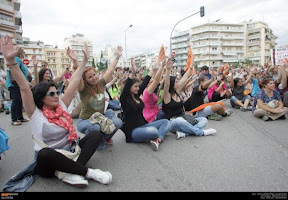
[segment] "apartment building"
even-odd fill
[[[246,24],[247,28],[247,58],[251,60],[253,63],[257,63],[262,65],[264,66],[267,62],[271,61],[271,55],[270,50],[274,48],[275,49],[277,36],[274,35],[273,32],[266,23],[260,21],[258,22],[250,22]]]
[[[175,55],[176,62],[174,63],[174,67],[180,68],[184,68],[186,65],[187,60],[188,56],[189,45],[190,45],[189,31],[181,31],[183,32],[176,33],[171,39],[171,46],[172,52],[175,52],[176,57]]]
[[[99,61],[98,60],[98,58],[95,62],[97,61],[100,62],[103,62],[103,65],[106,60],[108,65],[114,60],[115,56],[116,47],[112,47],[109,43],[108,46],[107,44],[102,52],[103,56],[102,61],[101,60],[100,61],[101,57],[100,55]],[[123,57],[123,53],[122,55],[119,59],[116,67],[125,67],[124,59]],[[129,66],[128,62],[127,65]]]
[[[67,53],[67,50],[65,49],[59,49],[54,47],[50,45],[45,45],[44,52],[45,61],[47,61],[50,69],[52,70],[55,76],[57,76],[61,74],[66,68],[70,67],[70,58]],[[71,69],[72,71],[72,68]]]
[[[149,69],[158,59],[160,48],[159,46],[159,49],[151,50],[151,51],[140,54],[133,57],[135,62],[136,68],[145,67],[147,68],[145,69]],[[164,47],[166,57],[167,56],[169,56],[169,51],[168,47]]]
[[[1,37],[7,34],[11,36],[12,38],[13,44],[18,45],[22,45],[23,43],[22,32],[23,34],[22,27],[22,17],[20,11],[20,4],[21,6],[20,0],[0,0],[0,37]],[[0,65],[4,65],[4,58],[1,51],[0,52]]]
[[[65,38],[64,41],[64,48],[67,49],[68,47],[69,46],[77,55],[79,63],[83,60],[83,54],[82,50],[84,49],[84,44],[87,43],[90,53],[90,57],[86,65],[88,66],[92,66],[93,54],[93,45],[92,41],[89,40],[85,38],[83,34],[82,34],[77,33],[77,34],[71,36],[73,37]]]
[[[44,42],[40,41],[30,41],[30,38],[24,37],[23,40],[23,50],[24,48],[26,58],[24,58],[29,60],[28,68],[29,66],[33,71],[32,56],[35,55],[36,57],[36,59],[43,60],[45,60],[44,47]],[[41,63],[39,63],[38,65],[39,71],[40,69]]]
[[[226,23],[216,19],[216,21],[203,24],[190,28],[189,31],[184,31],[174,35],[171,39],[171,48],[176,54],[176,62],[174,66],[182,68],[186,65],[189,45],[191,45],[195,61],[201,66],[205,65],[210,66],[222,66],[227,62],[232,64],[234,63],[243,62],[247,59],[251,60],[253,63],[263,65],[271,60],[270,49],[275,48],[277,38],[273,33],[273,32],[266,23],[260,21],[256,22],[251,21],[249,22],[244,21],[241,23]]]
[[[190,29],[190,43],[194,57],[194,60],[201,66],[205,65],[214,67],[224,65],[226,62],[231,63],[237,62],[245,59],[246,53],[245,49],[246,47],[246,36],[245,24],[241,24],[225,23],[217,21],[215,22],[210,22],[194,27]]]

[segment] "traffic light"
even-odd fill
[[[200,16],[203,17],[205,15],[204,6],[201,6],[200,9]]]

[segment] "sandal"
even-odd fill
[[[16,125],[22,125],[22,123],[18,121],[14,121],[14,123],[12,120],[11,124],[14,125],[18,126]]]
[[[20,120],[16,120],[19,122],[28,122],[29,120],[24,118]]]

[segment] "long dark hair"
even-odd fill
[[[48,81],[50,82],[41,82],[33,87],[32,90],[32,92],[35,104],[40,110],[42,110],[44,105],[43,103],[43,99],[44,99],[46,95],[49,90],[49,88],[54,86],[56,89],[56,86],[54,82],[52,81]]]
[[[174,76],[170,76],[170,80],[169,93],[172,95],[170,96],[174,96],[176,93],[179,97],[180,96],[175,89],[174,84],[175,86],[176,77]]]
[[[132,94],[130,93],[132,95],[127,96],[126,102],[127,100],[127,106],[131,107],[133,111],[134,109],[136,112],[137,108],[137,104],[133,98]],[[136,83],[140,83],[140,82],[137,78],[133,78],[135,79],[132,79],[131,87],[129,89],[129,93],[130,91],[132,86]],[[140,100],[139,95],[134,95],[135,98],[139,100]]]
[[[39,82],[43,82],[44,78],[43,80],[44,74],[47,72],[45,71],[49,71],[51,75],[50,77],[50,81],[52,81],[52,75],[50,70],[48,69],[41,69],[38,74],[39,76]]]

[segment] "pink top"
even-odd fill
[[[149,94],[146,88],[143,93],[142,100],[144,104],[143,115],[146,121],[149,122],[153,122],[155,119],[159,111],[159,108],[157,103],[158,101],[158,97],[153,92],[150,96]]]
[[[216,84],[214,85],[210,88],[208,90],[208,99],[211,100],[212,100],[212,96],[214,92],[219,86]],[[227,85],[224,83],[221,90],[219,91],[227,90]]]

